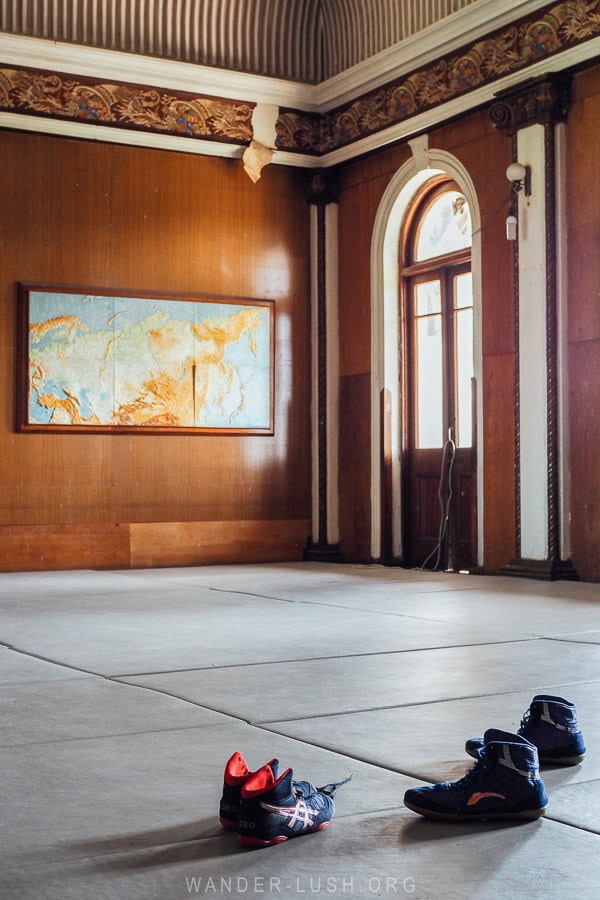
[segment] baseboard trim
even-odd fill
[[[316,543],[309,541],[302,558],[306,561],[311,561],[335,563],[340,563],[344,562],[344,557],[338,544]]]
[[[565,580],[578,581],[580,576],[570,560],[536,560],[521,558],[515,558],[508,565],[501,569],[501,574],[511,576],[551,581],[558,580]]]
[[[310,520],[264,520],[60,525],[56,524],[32,525],[0,525],[0,572],[93,569],[120,569],[301,561],[310,529]]]

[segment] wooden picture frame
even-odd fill
[[[275,301],[267,300],[18,283],[17,424],[18,431],[81,433],[219,434],[272,435],[274,431],[274,363]]]

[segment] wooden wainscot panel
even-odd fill
[[[128,522],[227,522],[227,541],[238,532],[237,519],[264,519],[244,547],[246,557],[258,548],[276,555],[276,541],[269,521],[310,517],[310,434],[309,221],[304,171],[282,166],[269,166],[260,182],[254,186],[237,160],[0,130],[0,155],[2,159],[0,239],[3,249],[0,279],[0,382],[5,387],[0,404],[0,523],[5,526],[32,526],[29,531],[5,531],[0,547],[4,568],[29,569],[49,567],[130,566]],[[254,297],[275,305],[276,357],[274,376],[275,435],[174,434],[14,433],[16,283],[99,286],[104,290],[229,298]],[[60,531],[60,526],[120,522],[86,537],[89,532]],[[278,549],[290,559],[296,538],[280,535]],[[36,530],[37,523],[54,524],[43,539]],[[164,547],[171,560],[176,541]],[[303,547],[309,529],[300,528]],[[273,215],[273,209],[285,210],[285,215]],[[127,539],[116,539],[126,529]]]
[[[515,543],[515,425],[514,402],[514,353],[485,357],[483,379],[483,407],[489,411],[484,417],[484,470],[485,474],[484,495],[484,568],[487,573],[497,572],[513,558],[516,552]]]
[[[129,568],[129,525],[107,524],[103,525],[15,525],[0,526],[0,572],[80,569]]]
[[[131,567],[138,568],[216,564],[300,561],[310,533],[309,520],[259,520],[231,521],[153,523],[131,523]]]
[[[593,339],[572,344],[569,349],[570,386],[569,391],[569,408],[571,448],[570,462],[571,482],[571,508],[572,512],[571,533],[572,559],[582,579],[586,581],[600,581],[600,532],[598,526],[600,503],[600,466],[598,456],[598,448],[600,440],[600,407],[597,399],[600,386],[600,343]]]
[[[340,436],[339,451],[340,457],[339,498],[340,542],[345,559],[350,562],[371,562],[371,531],[371,439],[370,426],[371,418],[370,373],[363,373],[355,376],[345,376],[340,379]]]

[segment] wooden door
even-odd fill
[[[469,570],[476,562],[476,457],[474,419],[473,360],[473,300],[469,249],[461,247],[423,260],[418,259],[418,229],[411,256],[403,272],[405,307],[405,418],[403,464],[404,477],[403,530],[404,560],[407,565],[438,569]],[[430,208],[445,192],[438,189],[429,203]]]

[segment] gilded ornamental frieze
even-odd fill
[[[161,133],[243,144],[252,139],[251,119],[254,103],[190,95],[182,92],[166,92],[155,88],[141,87],[115,83],[101,83],[89,78],[68,76],[14,67],[0,67],[0,106],[2,110]]]
[[[390,82],[324,114],[282,108],[276,124],[276,149],[318,156],[353,143],[533,65],[600,35],[600,0],[561,0],[429,64],[404,77]],[[253,103],[120,83],[106,83],[87,78],[0,64],[0,110],[152,132],[243,145],[249,144],[253,137],[252,124]]]

